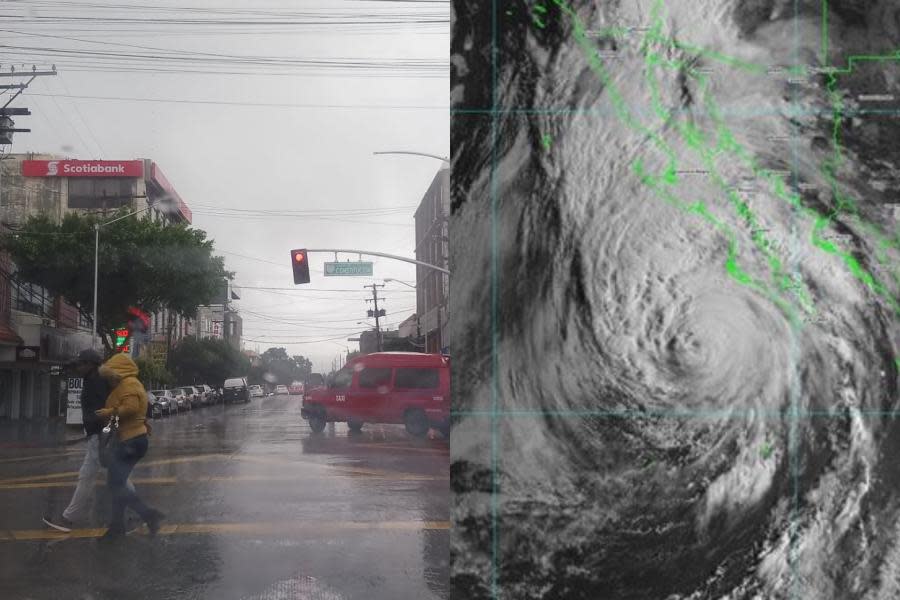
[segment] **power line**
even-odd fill
[[[398,223],[391,223],[367,220],[360,220],[320,217],[307,216],[301,218],[314,221],[322,221],[369,225],[374,225],[386,227],[396,227],[411,228],[415,226],[414,224]],[[192,214],[207,217],[225,219],[236,219],[246,221],[266,221],[279,218],[274,216],[264,216],[260,215],[252,216],[247,216],[233,215],[213,213],[196,210]]]
[[[193,104],[210,105],[256,107],[265,108],[318,108],[392,110],[450,110],[449,106],[409,105],[344,104],[333,104],[323,103],[319,104],[271,103],[200,100],[191,100],[168,98],[142,98],[130,97],[50,94],[28,92],[27,96],[59,97],[108,101],[148,102],[153,103]]]
[[[277,287],[239,286],[235,284],[234,287],[244,289],[267,290],[282,290],[301,291],[305,292],[310,291],[349,292],[358,293],[364,293],[358,290],[344,289],[303,288]],[[391,290],[391,294],[398,293],[416,293],[415,290]]]

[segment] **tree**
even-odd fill
[[[164,366],[145,358],[137,358],[135,361],[139,369],[139,378],[147,389],[154,389],[175,383],[173,375]]]
[[[198,340],[191,336],[185,338],[178,343],[171,353],[171,363],[173,372],[179,383],[188,385],[195,384],[208,384],[218,387],[222,385],[225,379],[232,377],[243,376],[248,373],[251,367],[249,359],[224,340],[218,339],[208,339]]]
[[[190,228],[183,224],[165,225],[148,218],[124,219],[100,231],[98,332],[108,353],[113,353],[115,329],[127,322],[127,308],[134,306],[151,313],[165,307],[173,313],[186,317],[194,317],[197,307],[211,302],[223,279],[229,279],[234,275],[224,269],[224,258],[212,256],[213,244],[204,231]],[[22,228],[0,240],[0,248],[9,252],[20,280],[42,286],[52,294],[61,296],[77,307],[84,317],[90,319],[93,311],[94,225],[99,220],[95,217],[70,212],[58,223],[47,215],[32,216]]]
[[[302,381],[306,379],[312,372],[313,366],[311,360],[301,355],[294,355],[292,358],[297,366],[295,379]]]
[[[289,356],[284,348],[269,348],[260,355],[261,364],[258,371],[254,370],[251,376],[256,381],[266,381],[266,374],[272,375],[277,383],[287,385],[295,381],[303,381],[312,371],[312,361],[300,355]]]

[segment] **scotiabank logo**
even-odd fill
[[[61,160],[46,161],[38,160],[27,160],[22,162],[22,175],[29,177],[143,177],[143,161],[139,160],[129,161],[95,161]]]
[[[63,167],[63,175],[82,174],[101,174],[105,175],[110,174],[125,174],[125,166],[120,164],[112,165],[96,165],[92,164],[88,165],[77,165],[65,164]]]

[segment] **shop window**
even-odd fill
[[[114,209],[131,205],[134,197],[134,180],[129,178],[70,178],[68,182],[69,189],[68,198],[68,208],[87,209]]]
[[[46,317],[52,314],[54,298],[40,285],[19,282],[13,285],[13,306],[15,310]]]

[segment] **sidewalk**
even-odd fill
[[[11,448],[47,448],[64,447],[84,441],[85,437],[81,426],[65,426],[65,418],[39,418],[28,420],[17,420],[13,421],[4,419],[0,420],[0,450]]]

